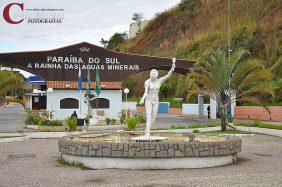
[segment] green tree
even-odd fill
[[[0,94],[5,94],[10,91],[16,89],[25,87],[24,86],[24,82],[22,76],[17,73],[14,72],[9,70],[3,70],[1,71],[0,72]]]
[[[100,42],[103,46],[109,49],[116,50],[118,50],[118,45],[119,45],[124,42],[127,37],[127,33],[126,32],[120,33],[116,32],[118,33],[116,33],[112,36],[111,37],[108,41],[102,38]]]
[[[221,120],[221,127],[222,131],[226,131],[227,117],[227,113],[230,103],[235,101],[230,98],[236,98],[236,101],[252,102],[263,105],[267,95],[273,96],[274,95],[272,83],[271,79],[272,75],[271,71],[266,69],[261,61],[247,58],[248,54],[248,51],[244,49],[237,49],[231,56],[230,61],[228,61],[227,56],[223,51],[211,51],[201,59],[200,59],[195,68],[191,73],[189,77],[193,83],[189,91],[190,95],[200,93],[208,96],[216,100],[219,105],[218,107]]]
[[[138,34],[141,32],[141,25],[144,18],[143,13],[134,13],[132,17],[132,20],[137,23],[138,29],[137,35]]]
[[[18,73],[8,70],[4,70],[0,71],[0,103],[1,103],[5,102],[5,98],[4,98],[7,93],[13,90],[19,89],[23,89],[24,85],[24,81],[22,76]],[[11,97],[9,101],[18,102],[23,105],[22,101],[18,99],[15,99],[11,100]]]

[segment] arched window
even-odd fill
[[[92,100],[91,101],[91,108],[94,109],[98,108],[99,109],[105,109],[110,108],[110,101],[108,99],[102,98],[96,98]]]
[[[60,109],[78,109],[79,107],[79,100],[74,98],[63,98],[65,99],[61,99],[60,102]]]

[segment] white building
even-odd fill
[[[54,92],[43,91],[46,93],[35,93],[31,94],[30,99],[30,108],[34,110],[34,106],[38,106],[37,102],[42,101],[41,97],[46,97],[46,111],[53,111],[53,119],[63,120],[70,116],[74,111],[80,116],[87,116],[88,107],[85,96],[86,92],[86,85],[85,81],[82,85],[83,90],[80,92],[77,91],[77,82],[67,81],[47,81],[47,88],[52,88]],[[120,113],[122,109],[122,82],[101,82],[101,93],[98,97],[91,101],[92,111],[93,114],[97,114],[99,116],[99,120],[103,120],[106,118],[111,118],[118,119]],[[91,90],[93,91],[95,83],[91,83]],[[44,106],[44,103],[39,106]]]

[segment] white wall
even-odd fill
[[[126,110],[127,109],[131,110],[132,111],[136,111],[137,109],[136,105],[137,107],[137,102],[126,102],[128,103],[124,102],[122,104],[122,109]]]
[[[81,114],[85,116],[87,115],[87,103],[84,102],[85,100],[84,96],[86,92],[86,90],[84,90],[80,93],[76,90],[54,90],[53,93],[47,93],[47,111],[54,110],[53,114],[55,119],[63,120],[70,116],[75,110],[79,116],[80,112],[80,109],[60,109],[60,100],[66,98],[75,98],[79,100],[79,94],[82,94],[81,95],[81,103],[80,101],[81,109]],[[105,117],[108,118],[113,118],[118,119],[119,113],[122,109],[122,94],[121,90],[101,90],[101,95],[100,93],[99,98],[105,98],[110,100],[110,108],[108,109],[97,109],[100,110],[104,110],[105,112]],[[95,109],[93,109],[93,114],[96,114]]]
[[[199,104],[187,104],[183,103],[182,106],[182,113],[185,115],[199,115]],[[208,116],[207,108],[209,104],[204,104],[204,116]]]

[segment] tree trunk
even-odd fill
[[[221,131],[226,131],[226,117],[225,116],[227,115],[221,114]]]
[[[220,106],[220,110],[221,126],[221,131],[226,131],[226,127],[227,123],[226,116],[227,113],[225,105],[226,103],[226,95],[223,91],[221,94],[220,103],[219,102]]]

